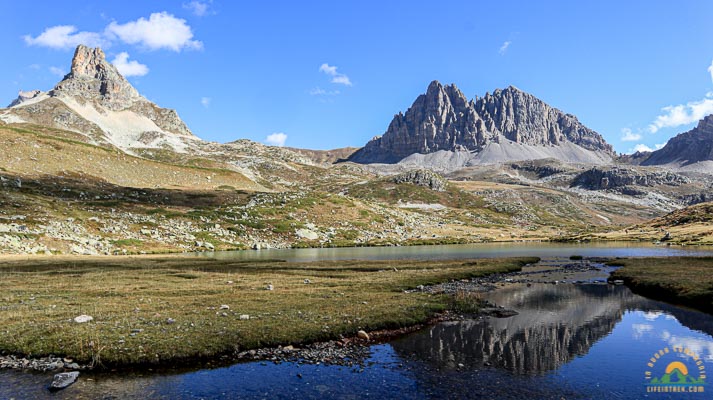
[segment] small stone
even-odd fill
[[[361,330],[360,329],[357,333],[357,337],[364,340],[370,340],[370,336],[365,331]]]
[[[266,288],[266,290],[270,291],[274,290],[274,286],[272,284],[268,284]]]
[[[49,389],[55,391],[63,389],[69,386],[75,382],[79,376],[79,372],[75,371],[71,372],[61,373],[55,375]]]
[[[85,323],[93,320],[93,317],[88,315],[82,315],[75,317],[74,320],[77,323]]]
[[[173,324],[177,321],[176,320],[172,318],[168,318],[166,321],[167,324]]]
[[[239,319],[242,320],[249,320],[250,318],[250,316],[246,314],[243,314],[239,316]]]
[[[219,309],[224,310],[228,310],[231,308],[227,305],[221,305],[219,308]]]
[[[311,280],[309,279],[304,279],[304,284],[310,284],[311,282]]]

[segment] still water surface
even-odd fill
[[[453,259],[531,256],[546,257],[568,257],[572,255],[580,255],[588,257],[628,257],[661,256],[682,256],[713,255],[713,246],[674,246],[656,245],[648,243],[626,242],[569,243],[532,242],[530,243],[494,243],[451,245],[383,247],[318,248],[300,249],[278,249],[192,253],[185,253],[191,256],[202,256],[223,259],[249,260],[280,259],[292,262],[304,262],[326,260],[346,260],[350,259],[367,260],[412,259]]]
[[[441,323],[386,344],[373,346],[364,370],[337,366],[259,363],[244,363],[222,368],[152,374],[83,374],[78,383],[59,393],[51,394],[46,390],[53,374],[0,371],[0,399],[131,399],[342,398],[346,399],[385,398],[421,399],[436,398],[549,399],[621,399],[670,398],[710,399],[713,388],[705,387],[706,393],[676,394],[647,394],[646,371],[661,377],[670,361],[680,361],[688,366],[692,376],[696,368],[692,357],[673,352],[673,348],[686,348],[699,356],[705,369],[713,372],[713,316],[651,300],[633,294],[627,287],[610,285],[534,284],[530,287],[513,285],[485,294],[490,301],[518,311],[518,315],[508,318],[491,318]],[[553,246],[542,248],[540,244],[525,251],[489,247],[485,253],[500,256],[524,255],[581,254],[588,256],[677,255],[701,252],[701,248],[633,247]],[[455,257],[475,257],[472,246],[437,246],[457,249]],[[653,355],[663,349],[671,351],[651,368],[647,364]],[[365,258],[352,256],[352,249],[328,257]],[[429,246],[408,254],[423,256],[422,249],[435,250]],[[305,259],[308,255],[300,254],[293,259]],[[393,258],[404,258],[402,253]]]

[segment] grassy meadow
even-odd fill
[[[31,356],[57,355],[106,367],[146,364],[160,364],[204,358],[262,347],[303,343],[356,335],[356,331],[404,327],[423,322],[453,302],[446,296],[403,292],[419,285],[518,270],[527,263],[536,262],[536,258],[488,260],[408,261],[336,261],[305,263],[290,263],[282,261],[235,261],[204,258],[143,256],[102,258],[98,257],[7,259],[0,262],[0,352]],[[89,323],[77,323],[72,319],[84,314],[94,317]]]
[[[611,279],[622,279],[634,292],[654,299],[687,306],[698,309],[713,315],[713,257],[670,257],[668,258],[637,258],[617,260],[611,264],[624,266],[612,274]]]

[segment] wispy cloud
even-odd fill
[[[335,96],[340,94],[341,92],[338,90],[327,91],[319,87],[314,87],[316,88],[310,89],[308,93],[313,96]]]
[[[207,108],[210,106],[212,99],[209,97],[202,97],[200,101],[202,106],[206,108]]]
[[[499,54],[501,55],[505,55],[508,49],[512,42],[510,41],[505,41],[501,46],[498,51]]]
[[[45,29],[41,34],[36,37],[26,34],[23,38],[26,44],[33,46],[47,47],[55,49],[68,49],[73,48],[80,44],[94,47],[99,46],[107,47],[108,42],[100,33],[92,32],[79,32],[75,26],[69,25],[60,25],[51,27]]]
[[[66,74],[66,72],[61,68],[55,66],[51,66],[48,68],[51,74],[61,77],[64,77]]]
[[[339,73],[337,70],[338,66],[331,66],[325,63],[320,66],[319,71],[331,77],[331,83],[342,84],[348,86],[352,86],[352,82],[351,82],[349,77],[345,74]]]
[[[621,130],[622,134],[621,140],[626,142],[633,141],[637,141],[641,140],[642,136],[639,132],[634,133],[630,128],[624,128]]]
[[[266,143],[270,145],[277,146],[281,147],[284,146],[287,139],[287,135],[286,134],[281,132],[276,132],[278,133],[273,133],[267,136],[265,140]]]
[[[692,101],[685,104],[673,105],[665,107],[661,109],[662,113],[656,117],[654,121],[648,126],[648,132],[654,133],[663,128],[675,127],[683,125],[687,125],[696,122],[713,113],[713,92],[708,92],[702,100]],[[707,69],[711,76],[713,82],[713,61]]]
[[[189,2],[182,5],[183,8],[189,10],[192,14],[196,16],[201,17],[205,16],[209,14],[210,5],[213,1],[198,1],[194,0]]]
[[[149,68],[145,65],[140,63],[135,60],[129,61],[129,54],[126,52],[121,52],[112,60],[112,64],[117,67],[118,71],[125,77],[138,76],[143,76],[149,73]]]
[[[689,102],[685,104],[668,106],[661,109],[663,113],[657,116],[653,122],[648,127],[648,132],[655,133],[662,128],[676,127],[693,123],[701,119],[710,114],[713,114],[713,93],[708,93],[703,100]]]
[[[167,49],[179,52],[184,49],[202,49],[203,43],[193,39],[193,33],[191,28],[184,19],[177,18],[166,12],[152,13],[147,20],[142,17],[135,21],[131,21],[124,24],[119,24],[115,22],[110,23],[105,30],[108,36],[112,37],[116,36],[122,41],[129,44],[137,44],[149,50]]]

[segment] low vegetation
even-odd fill
[[[277,260],[243,261],[173,256],[169,257],[55,258],[27,260],[6,260],[0,263],[0,351],[30,356],[59,355],[105,367],[145,364],[162,364],[179,360],[192,360],[260,347],[303,343],[353,335],[360,329],[369,330],[404,327],[423,322],[436,313],[453,305],[473,307],[471,299],[451,300],[448,296],[404,291],[422,285],[516,270],[537,259],[517,259],[454,261],[339,261],[304,263],[290,263]],[[86,323],[76,323],[74,317],[88,314],[94,319]]]
[[[611,279],[615,280],[619,279],[624,281],[635,292],[651,298],[668,302],[692,307],[713,315],[713,257],[670,257],[668,258],[634,258],[615,261],[613,264],[624,266],[612,274]]]

